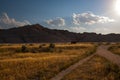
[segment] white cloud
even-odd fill
[[[77,26],[73,26],[75,27],[70,27],[69,30],[75,32],[82,32],[86,31],[86,28]]]
[[[75,25],[86,24],[90,25],[98,23],[106,23],[113,22],[116,20],[112,19],[108,18],[108,17],[96,15],[92,13],[88,13],[76,14],[74,12],[72,18],[73,16],[73,22]]]
[[[7,28],[17,27],[27,25],[31,24],[30,23],[29,21],[25,20],[23,22],[17,21],[13,18],[11,18],[6,14],[8,13],[3,13],[3,14],[0,18],[0,27],[4,29]]]
[[[98,33],[105,33],[103,34],[111,33],[111,30],[107,29],[109,28],[105,28],[101,27],[103,28],[95,28],[94,31]]]
[[[51,18],[50,20],[46,20],[46,23],[52,26],[64,26],[65,24],[65,20],[62,18],[59,17],[53,20]]]
[[[116,22],[112,23],[110,23],[103,25],[97,25],[92,29],[94,32],[107,34],[110,33],[120,33],[120,26],[119,28],[120,23]],[[97,26],[97,27],[96,28],[96,26]]]

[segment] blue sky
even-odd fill
[[[12,17],[16,17],[17,19],[21,19],[22,21],[21,17],[23,17],[27,19],[38,18],[39,16],[39,20],[47,19],[56,17],[60,16],[58,17],[63,17],[70,16],[74,13],[79,13],[89,11],[95,12],[96,14],[100,14],[105,12],[107,7],[111,5],[109,5],[110,2],[108,1],[110,0],[91,0],[93,1],[89,0],[0,0],[0,13],[5,12],[6,12]],[[105,5],[108,4],[108,5],[108,6]]]
[[[1,18],[0,27],[3,28],[8,28],[20,26],[28,24],[33,24],[37,23],[41,24],[46,27],[60,29],[66,29],[70,31],[79,32],[89,32],[106,33],[110,33],[114,32],[119,33],[119,31],[114,30],[113,31],[109,30],[106,31],[108,32],[102,32],[102,31],[104,25],[104,30],[109,28],[105,26],[109,26],[109,21],[112,25],[116,25],[114,24],[113,23],[118,16],[113,13],[115,13],[113,6],[114,6],[115,0],[0,0],[0,17],[3,17]],[[5,20],[6,17],[10,18],[7,20]],[[115,28],[118,30],[118,26]],[[117,16],[115,17],[113,15]],[[111,26],[110,30],[112,28]],[[87,16],[88,18],[85,17]],[[9,23],[10,25],[7,24]],[[100,27],[101,25],[102,27]],[[100,28],[101,30],[99,30]]]

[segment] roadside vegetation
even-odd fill
[[[113,53],[119,55],[120,55],[120,43],[116,43],[116,44],[111,45],[108,50],[109,50]]]
[[[90,59],[92,60],[90,60],[82,65],[81,65],[73,71],[64,77],[62,80],[120,80],[120,68],[116,65],[110,62],[104,58],[96,55],[92,58]]]
[[[68,43],[64,44],[56,44],[50,43],[52,44],[10,44],[0,45],[0,80],[35,80],[48,80],[52,77],[53,77],[62,70],[67,68],[69,66],[73,64],[79,60],[84,58],[92,54],[96,50],[96,46],[95,44],[87,43],[82,43],[72,44]]]

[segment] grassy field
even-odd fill
[[[120,80],[120,71],[119,67],[112,63],[106,60],[105,58],[97,56],[96,54],[92,59],[82,65],[81,65],[76,69],[64,77],[65,78],[61,80]]]
[[[109,48],[109,50],[115,54],[120,55],[120,43],[118,43],[111,45]]]
[[[96,45],[94,44],[87,43],[69,44],[70,43],[66,44],[30,44],[1,44],[0,47],[0,80],[32,80],[36,79],[43,80],[48,80],[52,77],[53,77],[62,70],[67,68],[69,66],[81,59],[82,59],[90,55],[95,51]]]

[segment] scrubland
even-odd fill
[[[65,69],[76,62],[90,55],[94,52],[95,52],[96,48],[96,44],[90,43],[81,43],[73,44],[67,43],[65,44],[59,43],[55,44],[1,44],[0,47],[0,80],[35,80],[48,80],[56,75],[56,74]]]
[[[118,43],[110,45],[109,50],[113,53],[119,55],[120,55],[120,43]]]
[[[99,56],[95,55],[92,59],[87,62],[86,62],[82,65],[81,65],[73,71],[64,77],[62,80],[120,80],[120,70],[118,66],[110,62],[104,58]]]

